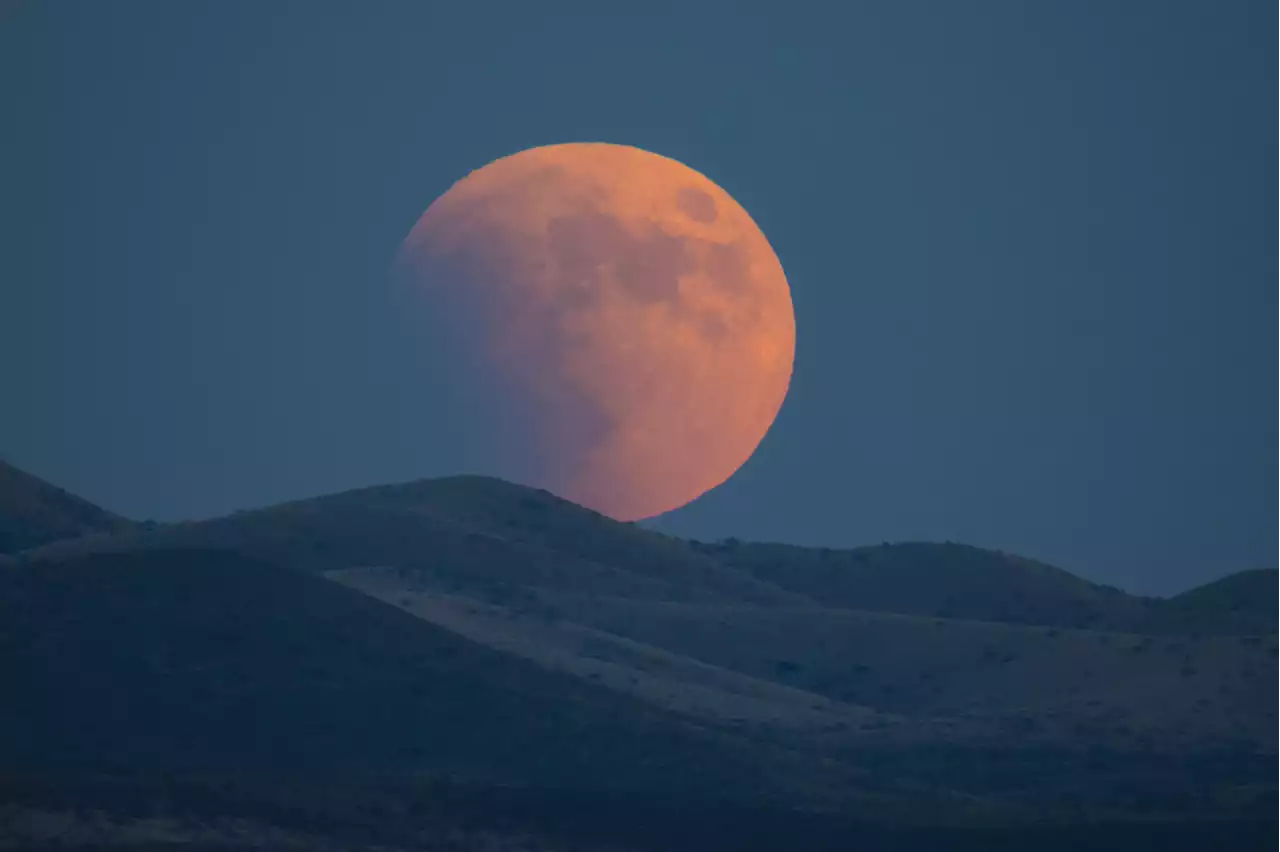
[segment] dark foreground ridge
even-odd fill
[[[383,778],[358,786],[289,779],[247,781],[242,777],[189,777],[157,781],[126,775],[60,778],[55,784],[40,778],[0,779],[0,799],[21,807],[32,806],[59,813],[91,809],[115,815],[119,822],[165,819],[173,826],[202,826],[207,836],[220,818],[235,814],[240,835],[232,839],[83,845],[76,848],[106,852],[228,852],[250,848],[272,852],[296,849],[300,840],[313,849],[426,849],[567,852],[627,850],[675,852],[803,850],[807,852],[931,852],[943,848],[960,852],[1078,852],[1083,849],[1111,852],[1157,849],[1178,852],[1274,850],[1277,828],[1273,820],[1197,821],[1108,821],[1067,824],[984,825],[929,825],[927,820],[891,822],[694,798],[675,805],[586,789],[554,790],[449,784]],[[21,852],[67,847],[28,845]]]
[[[423,772],[503,783],[631,789],[656,797],[692,791],[751,794],[786,785],[785,766],[768,773],[734,752],[733,741],[701,733],[687,721],[599,687],[483,647],[334,583],[230,553],[211,551],[147,551],[134,554],[101,554],[66,563],[11,567],[0,572],[0,624],[7,699],[0,710],[0,765],[17,768],[128,769],[162,772]]]
[[[0,563],[0,842],[9,848],[214,849],[218,848],[583,850],[1258,849],[1276,844],[1275,610],[1275,572],[1245,572],[1168,600],[1141,599],[1018,557],[957,545],[911,544],[833,551],[758,544],[685,542],[611,520],[541,492],[477,476],[360,490],[198,522],[144,528],[110,517]]]

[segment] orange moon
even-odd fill
[[[646,518],[680,507],[725,481],[747,461],[771,426],[787,393],[794,361],[795,325],[789,287],[778,258],[755,222],[730,195],[702,174],[674,160],[630,146],[577,142],[534,148],[497,160],[467,175],[431,204],[407,236],[397,264],[419,303],[433,316],[430,327],[443,348],[437,354],[467,374],[446,416],[479,418],[466,431],[492,444],[492,473],[545,489],[622,521]]]

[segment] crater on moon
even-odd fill
[[[792,367],[795,331],[789,288],[773,250],[745,211],[718,185],[674,160],[625,146],[592,143],[539,147],[496,161],[464,178],[429,206],[402,247],[401,267],[424,309],[452,329],[441,335],[438,356],[466,374],[459,400],[449,400],[451,415],[473,420],[472,440],[491,444],[491,469],[482,471],[542,487],[619,519],[639,519],[678,507],[724,481],[748,459],[770,426],[786,394]]]
[[[714,222],[717,216],[715,202],[708,194],[694,187],[682,187],[677,194],[677,204],[680,209],[697,222],[707,223]]]

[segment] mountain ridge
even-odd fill
[[[484,476],[462,475],[367,487],[275,504],[200,521],[185,521],[145,530],[133,524],[112,535],[49,542],[10,556],[19,560],[68,558],[89,553],[160,547],[214,547],[241,551],[268,561],[314,571],[340,570],[365,565],[387,565],[435,570],[442,588],[457,590],[481,577],[501,595],[525,595],[529,588],[606,590],[617,587],[654,599],[711,600],[721,596],[759,604],[834,604],[872,611],[1123,631],[1253,633],[1274,630],[1274,614],[1254,609],[1242,620],[1238,600],[1218,594],[1194,595],[1195,590],[1226,582],[1233,574],[1170,598],[1146,598],[1086,580],[1062,569],[1011,554],[953,543],[909,542],[843,549],[726,540],[715,544],[681,539],[611,519],[546,492]],[[1258,590],[1276,581],[1277,572],[1266,569],[1245,574]],[[438,552],[435,566],[423,565],[423,552]]]

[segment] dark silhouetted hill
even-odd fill
[[[1144,615],[1148,602],[1114,589],[1097,586],[1061,570],[1031,560],[959,544],[908,543],[835,550],[768,544],[726,544],[706,546],[726,562],[763,579],[837,607],[935,617],[1074,627],[1121,627],[1136,624]]]
[[[11,553],[59,540],[99,533],[124,533],[133,526],[129,521],[112,514],[85,500],[0,460],[0,554]]]
[[[444,588],[489,594],[505,599],[527,596],[534,589],[579,590],[598,594],[673,600],[728,600],[757,603],[795,603],[803,598],[726,566],[679,541],[609,519],[543,492],[484,477],[456,477],[358,490],[237,513],[206,521],[184,523],[107,540],[61,542],[35,551],[36,559],[72,558],[88,553],[157,548],[209,548],[233,550],[278,564],[315,572],[373,565],[413,569]]]
[[[0,820],[69,824],[65,838],[106,836],[77,804],[108,800],[116,837],[182,836],[190,844],[237,836],[239,819],[260,819],[258,843],[345,849],[342,831],[391,848],[560,848],[538,832],[607,837],[562,848],[672,849],[689,837],[693,848],[807,848],[778,838],[816,838],[815,810],[879,825],[832,829],[832,850],[891,826],[1009,826],[1031,819],[1058,825],[1269,818],[1275,794],[1275,572],[1244,572],[1165,601],[1136,597],[1015,556],[953,544],[900,544],[841,551],[768,544],[686,542],[606,518],[543,492],[481,477],[455,477],[352,491],[199,521],[144,530],[7,467],[8,493],[0,528],[33,530],[31,506],[79,506],[82,523],[45,523],[31,548],[0,560],[0,783],[25,795],[22,813],[0,807]],[[167,795],[198,812],[175,827],[150,815]],[[725,802],[777,821],[749,830],[743,813],[693,825]],[[517,816],[509,826],[495,802],[510,793]],[[1125,832],[1109,829],[1080,843],[1093,849]],[[468,828],[450,823],[462,810],[478,815]],[[882,848],[964,847],[942,841]],[[638,841],[657,820],[668,834]],[[430,822],[446,833],[414,834]]]
[[[1035,560],[959,544],[903,543],[839,550],[774,544],[686,542],[608,518],[544,492],[481,476],[461,476],[362,489],[243,512],[206,521],[169,525],[153,531],[59,542],[36,548],[31,556],[47,559],[70,558],[92,552],[174,547],[229,549],[305,571],[329,571],[368,566],[406,567],[441,589],[507,601],[531,598],[536,591],[585,593],[638,599],[796,606],[811,605],[944,618],[1117,631],[1253,634],[1275,630],[1275,612],[1242,609],[1248,590],[1191,592],[1171,600],[1144,598],[1090,582]],[[1274,582],[1274,572],[1245,572],[1252,583]]]
[[[149,551],[98,555],[71,562],[0,567],[0,666],[6,693],[0,708],[0,767],[189,772],[302,773],[431,772],[461,780],[571,788],[645,790],[650,797],[683,793],[777,794],[796,781],[784,761],[770,767],[757,748],[745,759],[740,744],[602,688],[485,648],[335,583],[226,552]]]
[[[1161,603],[1157,615],[1159,626],[1167,630],[1185,633],[1274,633],[1277,629],[1277,601],[1280,596],[1280,575],[1275,569],[1257,569],[1239,572],[1190,590]]]

